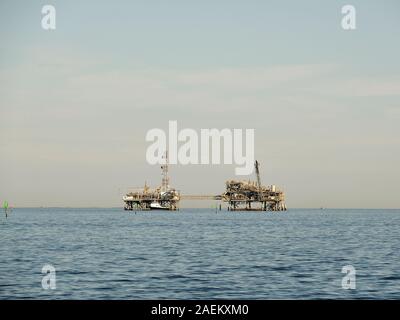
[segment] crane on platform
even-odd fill
[[[258,188],[259,197],[259,201],[261,201],[262,197],[262,189],[260,176],[259,169],[259,163],[256,159],[254,166],[255,166],[255,171],[257,180]]]

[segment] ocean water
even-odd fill
[[[400,210],[320,210],[292,209],[286,212],[232,212],[201,209],[182,209],[178,212],[129,212],[118,209],[71,209],[61,208],[29,209],[14,209],[7,221],[3,212],[0,218],[0,299],[349,299],[359,298],[400,299]],[[56,270],[56,290],[42,289],[42,266],[51,264]],[[351,265],[356,269],[356,290],[342,289],[342,266]]]

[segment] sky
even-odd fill
[[[260,162],[261,180],[264,185],[274,184],[285,190],[288,208],[400,208],[399,186],[400,180],[400,3],[396,1],[176,1],[0,1],[0,201],[8,200],[11,206],[42,206],[99,207],[122,206],[121,197],[129,188],[161,184],[161,169],[146,162],[146,133],[153,128],[168,129],[168,120],[177,120],[179,129],[192,128],[198,131],[203,128],[250,128],[255,130],[255,157]],[[253,175],[235,178],[235,165],[174,165],[170,167],[171,184],[185,194],[221,194],[228,179],[256,179]],[[343,30],[341,7],[348,3],[356,8],[356,30]],[[43,30],[41,7],[51,3],[56,9],[56,30]],[[210,206],[209,202],[183,202],[182,206]]]

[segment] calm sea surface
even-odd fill
[[[7,221],[2,211],[0,217],[0,299],[215,299],[266,299],[369,298],[400,299],[400,210],[291,210],[279,213],[219,212],[209,209],[183,209],[178,212],[129,212],[118,209],[14,209]],[[56,267],[56,290],[42,290],[42,268],[46,263]],[[346,265],[352,265],[356,270],[356,290],[342,290],[342,268]]]

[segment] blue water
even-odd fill
[[[400,210],[290,210],[286,212],[275,213],[214,211],[205,209],[187,209],[176,212],[127,212],[120,209],[47,209],[14,209],[8,219],[0,215],[0,299],[217,299],[306,299],[327,298],[331,299],[358,298],[400,299]],[[56,269],[56,290],[46,290],[42,288],[42,266],[51,263]],[[356,290],[344,290],[341,285],[343,275],[341,271],[344,265],[353,265],[356,270]]]

